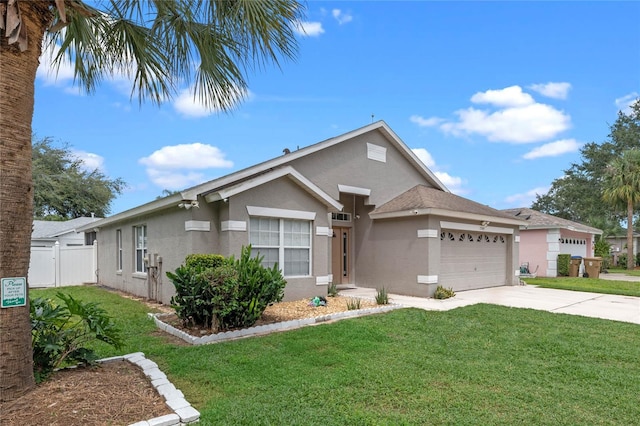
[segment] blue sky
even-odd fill
[[[112,215],[155,199],[165,189],[183,189],[281,155],[284,148],[303,147],[369,124],[374,120],[384,120],[445,184],[452,192],[499,209],[531,205],[536,193],[546,193],[552,181],[580,159],[579,150],[584,143],[605,141],[616,115],[640,95],[640,2],[526,2],[308,1],[306,20],[298,24],[300,49],[297,60],[250,73],[248,98],[229,115],[203,109],[186,93],[159,107],[130,100],[126,79],[115,78],[102,84],[93,95],[81,95],[73,85],[72,71],[62,68],[57,77],[49,71],[44,55],[37,79],[33,132],[39,137],[48,136],[61,143],[68,143],[89,167],[100,167],[109,177],[125,179],[129,187],[112,204]]]

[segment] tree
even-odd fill
[[[252,69],[295,57],[297,45],[293,28],[295,23],[302,19],[303,7],[294,0],[209,0],[107,0],[89,3],[82,0],[0,0],[0,79],[2,93],[0,103],[0,277],[25,277],[28,271],[33,207],[31,136],[36,72],[44,41],[52,48],[54,64],[69,62],[74,65],[75,81],[90,94],[105,77],[120,74],[132,80],[131,96],[158,104],[173,97],[181,85],[192,85],[194,97],[210,108],[228,111],[243,99],[247,89],[246,74]],[[34,386],[28,301],[26,306],[0,310],[0,402],[14,399]]]
[[[604,184],[603,199],[611,205],[615,210],[626,209],[627,219],[627,269],[633,270],[635,265],[633,251],[633,220],[635,208],[640,201],[640,149],[635,148],[623,152],[621,156],[613,160],[608,167]]]
[[[105,217],[110,211],[110,204],[117,194],[121,193],[125,185],[124,181],[118,178],[111,180],[98,169],[90,170],[85,170],[82,161],[73,155],[67,144],[59,148],[53,147],[51,138],[45,138],[33,142],[32,153],[32,161],[34,192],[34,217],[38,219],[65,220],[80,217],[86,217],[94,214],[99,217]]]
[[[605,204],[601,202],[601,197],[604,179],[608,165],[624,151],[633,148],[640,148],[640,101],[635,101],[630,113],[619,112],[616,121],[611,125],[608,140],[600,144],[592,142],[583,146],[581,150],[582,161],[578,163],[573,163],[570,168],[564,171],[564,176],[552,182],[551,188],[547,194],[537,196],[532,208],[548,214],[583,223],[595,224],[601,222],[615,222],[625,217],[616,214]]]

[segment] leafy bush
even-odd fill
[[[621,268],[626,269],[627,267],[627,254],[625,253],[618,255],[618,259],[617,266]]]
[[[389,299],[388,294],[384,286],[382,288],[377,290],[376,296],[375,299],[377,304],[380,305],[384,305],[389,304]]]
[[[439,285],[438,285],[434,293],[434,298],[437,299],[445,299],[450,298],[455,296],[455,293],[452,288],[444,288],[443,286]]]
[[[251,246],[242,248],[241,256],[237,260],[232,256],[214,267],[204,267],[200,261],[193,266],[184,265],[176,269],[175,273],[167,272],[167,276],[173,283],[177,290],[170,303],[185,326],[202,326],[217,331],[252,326],[260,317],[268,305],[282,300],[286,283],[277,265],[272,268],[266,268],[261,265],[263,257],[251,257]]]
[[[327,293],[329,297],[333,297],[337,296],[338,293],[337,284],[333,283],[329,283],[327,291]]]
[[[347,309],[350,310],[357,310],[361,309],[361,299],[357,298],[349,298],[349,300],[347,302]]]
[[[569,276],[570,264],[571,255],[569,254],[559,254],[557,258],[557,272],[558,276]]]
[[[200,268],[204,269],[209,268],[215,268],[224,264],[225,260],[224,256],[217,254],[188,254],[185,259],[185,266],[191,268]]]
[[[65,304],[56,304],[50,299],[38,298],[30,300],[30,310],[35,379],[38,383],[44,381],[54,369],[58,368],[66,362],[79,363],[93,365],[98,360],[94,350],[84,347],[94,340],[102,341],[117,348],[122,347],[122,340],[119,331],[105,311],[99,307],[97,303],[85,303],[62,293],[57,293],[57,297]]]

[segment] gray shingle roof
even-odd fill
[[[418,185],[375,209],[371,214],[379,214],[415,210],[437,209],[500,218],[512,220],[517,218],[501,211],[459,196],[433,188],[422,185]]]
[[[42,239],[53,238],[71,232],[75,232],[75,230],[81,226],[100,220],[102,218],[81,217],[65,221],[51,221],[33,220],[33,226],[32,239]]]
[[[528,228],[542,229],[557,228],[561,228],[596,234],[603,234],[602,230],[579,223],[547,214],[528,208],[516,208],[512,209],[504,209],[502,211],[513,216],[527,221],[529,225]]]

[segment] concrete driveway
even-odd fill
[[[599,318],[640,324],[640,298],[634,297],[541,288],[536,286],[525,285],[521,286],[507,286],[457,292],[455,297],[443,300],[389,294],[390,302],[405,306],[431,310],[442,311],[479,303],[486,303],[521,308],[527,308],[552,312]],[[340,290],[340,294],[348,297],[375,298],[376,289],[356,287]]]

